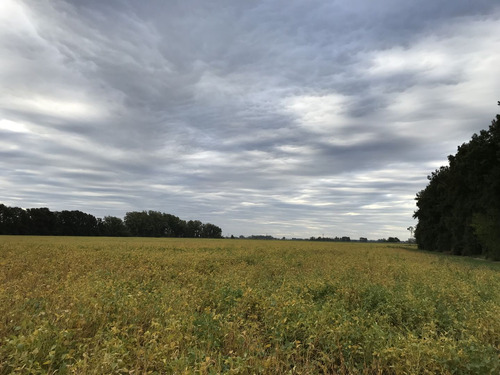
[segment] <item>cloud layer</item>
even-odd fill
[[[413,224],[414,195],[426,185],[426,177],[475,132],[488,126],[495,113],[500,83],[500,7],[491,1],[457,1],[450,3],[431,1],[274,1],[270,2],[198,1],[105,1],[55,1],[42,3],[5,0],[0,3],[0,202],[9,205],[80,210],[98,215],[123,216],[127,211],[149,209],[172,213],[184,219],[198,219],[222,226],[225,235],[271,234],[276,236],[299,237],[324,235],[378,238],[393,236],[408,238],[406,227]]]

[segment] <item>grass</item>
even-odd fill
[[[498,374],[500,370],[500,264],[422,252],[379,244],[272,241],[118,238],[25,237],[1,236],[0,241],[0,374],[60,373],[65,374],[213,374],[217,373],[312,374]]]

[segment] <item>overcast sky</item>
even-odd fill
[[[156,210],[221,226],[224,235],[268,234],[281,237],[340,236],[379,238],[394,236],[407,240],[415,206],[415,194],[427,185],[426,175],[447,162],[446,157],[476,132],[488,127],[498,110],[500,95],[500,2],[493,0],[380,0],[236,1],[232,0],[82,1],[38,1],[0,0],[0,202],[10,206],[79,210],[101,217],[108,215],[123,217],[127,211]]]

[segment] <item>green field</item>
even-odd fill
[[[282,374],[500,374],[500,264],[418,251],[403,245],[286,241],[214,240],[137,238],[29,237],[1,236],[0,241],[0,374],[21,373],[131,374],[162,373],[170,374],[251,373]]]

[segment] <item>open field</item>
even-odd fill
[[[0,238],[0,374],[17,373],[137,374],[152,373],[219,373],[316,374],[320,373],[385,374],[498,374],[500,370],[500,264],[422,252],[384,244],[335,243],[280,241],[156,239],[147,238],[4,237]]]

